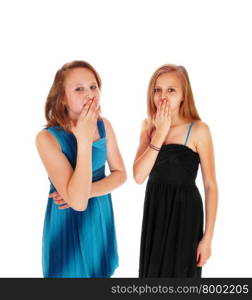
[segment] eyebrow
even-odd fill
[[[176,86],[169,86],[167,87],[171,87],[178,88]],[[155,87],[159,87],[161,86],[155,85]]]
[[[72,86],[76,85],[74,86],[78,85],[82,85],[84,83],[80,82],[76,82],[72,84]],[[89,83],[92,84],[97,84],[97,83],[93,81],[94,82]]]

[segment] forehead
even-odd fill
[[[83,84],[92,82],[96,82],[95,76],[93,72],[90,69],[86,68],[75,68],[71,70],[70,70],[67,75],[65,80],[65,84],[68,86],[74,85],[79,83],[83,83]]]
[[[181,81],[179,76],[175,73],[177,72],[167,72],[162,74],[157,78],[156,83],[156,85],[164,85],[175,86],[179,86],[181,85]]]

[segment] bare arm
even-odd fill
[[[111,124],[107,119],[103,117],[103,120],[105,125],[107,144],[107,159],[111,174],[102,179],[92,183],[91,192],[88,198],[104,195],[109,193],[116,188],[125,182],[127,178],[126,171],[123,160],[120,153],[115,134]],[[69,207],[64,198],[59,192],[55,192],[48,195],[53,198],[56,204],[62,204],[58,209],[65,209]]]
[[[100,180],[92,183],[91,193],[90,197],[98,196],[110,193],[113,190],[124,183],[127,178],[126,172],[123,160],[120,153],[115,134],[110,122],[105,118],[103,117],[104,122],[105,126],[107,141],[107,159],[111,174]]]
[[[210,130],[206,123],[201,122],[196,125],[197,139],[196,147],[200,156],[202,176],[204,185],[205,195],[205,228],[203,237],[199,243],[197,251],[197,266],[201,267],[206,263],[211,254],[211,244],[214,231],[217,210],[218,200],[218,188],[217,184],[215,171],[214,152],[212,140]]]
[[[77,140],[77,158],[75,170],[73,170],[65,155],[61,151],[60,146],[53,135],[46,130],[41,131],[36,137],[36,145],[42,161],[47,171],[48,175],[56,189],[63,197],[69,206],[76,210],[81,211],[86,209],[89,196],[91,191],[92,177],[92,142],[93,136],[96,126],[98,111],[94,102],[90,104],[90,101],[82,110],[82,111],[76,126],[72,127]]]
[[[133,174],[135,181],[139,184],[143,183],[148,176],[152,169],[157,157],[159,152],[150,148],[148,145],[151,143],[157,147],[161,147],[164,139],[162,135],[157,132],[153,135],[151,139],[150,138],[148,134],[148,122],[146,118],[142,123],[140,137],[140,141],[138,149],[135,158],[133,166]]]
[[[150,126],[147,119],[144,120],[141,127],[140,139],[140,143],[137,151],[133,166],[133,176],[136,182],[140,184],[144,182],[146,178],[150,173],[152,169],[158,155],[158,151],[153,149],[148,146],[149,142],[160,149],[166,136],[169,131],[171,123],[171,112],[170,105],[169,101],[165,100],[159,102],[156,112],[151,121],[155,128],[155,132],[151,138],[149,137],[148,133]]]
[[[212,139],[210,130],[207,124],[201,122],[200,126],[196,129],[197,131],[197,150],[200,156],[201,168],[203,179],[205,194],[206,223],[205,226],[204,239],[211,240],[213,235],[218,203],[218,189],[216,177],[215,166],[214,151]]]
[[[62,195],[69,206],[76,210],[83,210],[86,208],[86,204],[90,188],[89,187],[91,179],[91,142],[89,142],[78,144],[76,169],[73,171],[72,167],[60,148],[60,146],[53,135],[45,129],[44,131],[39,132],[36,138],[36,145],[42,161],[47,171],[49,177],[58,192]]]

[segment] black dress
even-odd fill
[[[199,154],[186,145],[193,122],[189,127],[185,144],[167,144],[162,146],[151,172],[146,186],[142,226],[139,267],[139,277],[174,277],[178,278],[193,277],[201,277],[202,267],[196,267],[196,261],[197,249],[198,243],[203,235],[203,226],[204,218],[202,198],[195,182],[200,161]]]

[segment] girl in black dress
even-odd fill
[[[218,197],[218,188],[216,180],[213,145],[209,126],[201,120],[196,108],[188,75],[186,69],[182,66],[168,64],[162,66],[155,71],[149,83],[147,100],[148,116],[142,123],[139,147],[136,154],[133,169],[135,181],[140,184],[149,176],[146,186],[142,227],[139,268],[139,277],[202,277],[202,267],[207,261],[211,254],[211,243],[213,235],[217,209]],[[205,195],[205,227],[203,204],[200,193],[195,183],[199,164],[202,172]]]

